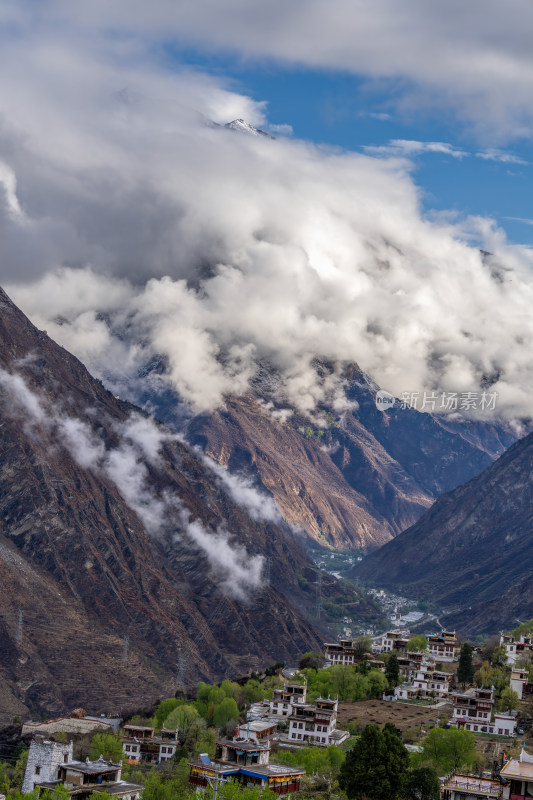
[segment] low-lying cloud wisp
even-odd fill
[[[261,586],[264,560],[260,555],[250,556],[245,547],[232,541],[230,533],[220,527],[216,532],[209,530],[197,519],[193,519],[176,494],[167,488],[161,492],[155,489],[149,469],[162,466],[161,447],[176,436],[159,428],[150,420],[134,414],[125,422],[114,426],[119,442],[117,446],[107,447],[96,431],[86,422],[78,418],[65,415],[52,408],[46,399],[31,390],[22,376],[0,368],[0,388],[9,399],[9,404],[4,404],[5,413],[23,420],[28,434],[37,437],[46,431],[53,447],[64,447],[83,469],[90,469],[113,482],[127,504],[138,516],[146,530],[153,535],[169,529],[177,540],[190,543],[206,557],[214,577],[223,592],[243,601],[248,599],[250,592]],[[262,507],[264,516],[268,507],[267,498]],[[244,496],[250,505],[250,494]]]

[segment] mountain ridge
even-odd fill
[[[295,660],[302,651],[319,648],[322,635],[308,618],[309,597],[296,579],[299,574],[314,580],[316,569],[293,533],[269,508],[253,518],[195,452],[168,429],[159,427],[128,403],[114,397],[76,358],[38,330],[0,289],[0,407],[3,436],[0,442],[0,569],[1,581],[0,628],[4,634],[0,665],[0,684],[9,700],[3,719],[22,713],[61,713],[77,704],[96,711],[157,699],[201,678],[213,679],[240,674],[277,660]],[[339,592],[335,579],[325,575],[324,596]],[[374,606],[360,597],[360,614],[377,614]],[[268,560],[270,577],[265,583],[264,570]]]
[[[440,618],[444,624],[453,625],[470,634],[493,632],[514,627],[516,623],[533,615],[533,555],[531,551],[531,532],[533,528],[533,434],[529,434],[511,446],[494,464],[465,484],[439,498],[431,509],[416,523],[379,551],[366,557],[352,572],[355,577],[420,598],[432,600],[447,610]]]

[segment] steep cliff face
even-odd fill
[[[235,675],[278,659],[293,660],[304,651],[320,646],[320,637],[306,613],[315,590],[299,578],[316,574],[301,544],[280,517],[272,502],[247,484],[231,482],[175,435],[139,414],[138,410],[112,396],[77,360],[31,324],[0,289],[0,637],[0,690],[6,699],[5,720],[22,711],[63,711],[77,704],[97,712],[146,703],[199,679]],[[324,582],[324,594],[338,592],[334,579]],[[362,617],[377,610],[360,598]]]
[[[533,434],[516,443],[489,468],[476,478],[440,498],[418,522],[380,550],[366,557],[354,570],[356,576],[399,591],[410,596],[432,599],[447,610],[440,620],[470,634],[496,631],[512,627],[519,621],[533,616]]]
[[[449,423],[439,417],[396,405],[383,413],[375,404],[376,384],[352,364],[344,370],[346,399],[353,407],[340,415],[332,406],[321,407],[311,419],[279,405],[279,391],[272,391],[273,378],[265,369],[253,392],[243,397],[228,398],[224,409],[195,418],[188,426],[188,437],[220,464],[227,465],[229,469],[254,476],[272,496],[287,522],[298,526],[318,542],[344,548],[372,548],[383,544],[414,523],[431,505],[438,495],[455,487],[483,470],[516,439],[512,429],[479,423]],[[327,373],[327,367],[318,363],[317,369]],[[163,406],[158,413],[165,417]]]

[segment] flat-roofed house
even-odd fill
[[[216,742],[216,752],[213,760],[206,754],[199,754],[197,759],[189,762],[189,781],[196,786],[207,786],[230,780],[237,780],[242,786],[263,789],[267,788],[277,794],[287,794],[299,791],[301,778],[306,770],[270,763],[270,746],[251,743],[242,738],[236,737],[232,740],[221,740]]]

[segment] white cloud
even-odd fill
[[[15,373],[10,373],[0,367],[0,384],[4,390],[10,397],[10,402],[15,404],[12,407],[14,413],[22,416],[24,421],[32,425],[37,425],[48,426],[48,416],[39,397],[33,392],[29,388],[21,376]]]
[[[485,160],[493,161],[502,163],[506,163],[522,165],[527,165],[527,161],[511,153],[494,148],[491,148],[484,151],[476,153],[476,157]]]
[[[208,411],[222,403],[225,395],[246,392],[261,360],[277,369],[286,407],[296,406],[309,413],[327,399],[341,412],[346,407],[341,376],[343,362],[355,361],[382,386],[400,396],[404,391],[474,391],[491,379],[499,396],[499,411],[510,417],[532,413],[533,373],[529,355],[533,341],[531,251],[510,246],[491,220],[423,217],[408,158],[427,151],[461,158],[464,152],[447,143],[392,140],[397,158],[376,158],[313,145],[293,139],[244,136],[206,124],[209,118],[221,123],[237,116],[268,128],[265,106],[230,89],[220,78],[155,63],[147,46],[137,37],[107,37],[82,26],[92,17],[112,20],[116,8],[100,5],[81,11],[81,29],[64,19],[69,7],[56,3],[35,28],[18,19],[22,32],[16,42],[6,39],[0,49],[0,158],[9,171],[11,199],[23,211],[23,219],[0,205],[0,254],[6,288],[37,325],[73,352],[121,396],[140,397],[139,369],[158,358],[168,365],[167,382],[197,411]],[[317,357],[333,363],[333,373],[326,379],[318,377],[313,360]],[[167,20],[168,7],[154,3],[146,24]],[[145,11],[134,5],[126,20],[135,28]],[[471,243],[496,254],[486,260]],[[375,12],[370,9],[360,24],[367,25]]]
[[[286,123],[284,124],[271,124],[268,126],[271,133],[276,135],[283,136],[293,136],[293,129],[291,125]]]
[[[231,52],[243,59],[263,62],[267,60],[317,69],[340,70],[376,83],[379,89],[389,84],[399,109],[448,108],[488,137],[530,135],[533,121],[530,99],[533,87],[533,60],[528,33],[533,22],[533,9],[528,0],[513,0],[506,4],[492,0],[450,0],[445,4],[428,3],[424,0],[378,0],[370,4],[361,0],[274,0],[267,4],[251,3],[247,0],[200,0],[177,7],[169,0],[156,0],[148,5],[137,0],[116,0],[112,3],[96,0],[81,7],[63,0],[41,3],[35,14],[42,26],[69,26],[89,32],[122,31],[124,48],[144,37],[203,48],[208,51]]]
[[[427,142],[411,140],[393,139],[387,145],[375,146],[366,146],[363,148],[366,153],[376,156],[399,157],[409,158],[426,153],[433,153],[447,155],[460,160],[469,155],[467,152],[450,144],[441,142]]]
[[[204,454],[197,447],[196,451],[198,456],[208,468],[212,470],[237,504],[245,507],[252,519],[269,521],[278,523],[282,522],[282,517],[272,497],[266,494],[255,487],[252,479],[240,474],[230,472],[227,468],[220,465]]]
[[[533,219],[518,217],[505,217],[505,219],[521,222],[528,225],[533,225]]]
[[[228,534],[220,529],[215,533],[206,530],[199,520],[191,520],[190,515],[182,509],[181,517],[187,535],[206,557],[210,566],[221,582],[221,589],[227,593],[240,600],[246,601],[249,597],[250,590],[258,589],[262,585],[264,561],[263,557],[258,555],[251,557],[245,548],[235,543],[231,543]]]

